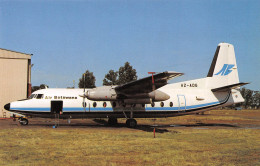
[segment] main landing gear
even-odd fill
[[[131,128],[135,128],[137,125],[137,121],[135,119],[131,118],[129,119],[127,119],[126,122],[127,127]]]
[[[117,118],[113,117],[110,117],[108,120],[108,124],[112,126],[119,124],[118,123]]]
[[[126,126],[130,128],[135,128],[137,125],[137,121],[135,119],[131,118],[130,118],[126,120]],[[117,118],[111,117],[108,119],[108,125],[110,126],[114,126],[118,124]]]
[[[21,125],[28,125],[28,119],[22,117],[21,116],[18,120]]]
[[[130,113],[130,117],[129,119],[124,111],[123,112],[123,113],[126,119],[126,126],[130,128],[135,128],[137,125],[137,121],[133,118],[133,114],[132,110]],[[108,120],[108,125],[113,126],[118,124],[117,118],[115,117],[109,117]]]
[[[137,126],[137,122],[133,117],[133,111],[131,111],[130,114],[130,118],[126,118],[128,117],[126,116],[125,112],[123,112],[126,119],[127,119],[126,122],[127,127],[131,128],[135,128]]]

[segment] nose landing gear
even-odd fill
[[[21,116],[18,120],[21,125],[28,125],[28,119],[22,117]]]

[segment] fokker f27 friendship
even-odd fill
[[[5,109],[11,112],[20,114],[24,116],[19,119],[19,122],[24,125],[28,125],[28,121],[27,117],[54,118],[58,113],[60,118],[66,119],[81,118],[108,118],[108,124],[117,124],[117,118],[126,118],[126,125],[129,127],[136,127],[137,121],[133,118],[152,118],[169,117],[185,115],[197,113],[221,107],[243,102],[245,102],[239,91],[239,87],[246,84],[239,81],[238,72],[234,49],[233,45],[226,43],[220,43],[217,47],[212,63],[208,72],[207,77],[193,80],[170,84],[167,84],[167,81],[182,75],[183,73],[168,71],[157,74],[121,85],[115,86],[104,86],[91,89],[44,89],[36,91],[27,99],[9,103],[5,105]]]

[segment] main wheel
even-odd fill
[[[137,121],[134,119],[127,119],[126,123],[127,127],[131,128],[135,128],[137,125]]]
[[[117,122],[117,118],[111,117],[108,119],[108,124],[111,125],[117,125],[118,121]]]
[[[28,125],[28,119],[25,118],[21,118],[19,122],[20,122],[21,125]]]

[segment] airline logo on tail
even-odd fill
[[[221,70],[217,73],[214,75],[218,75],[225,76],[231,73],[233,71],[231,69],[236,65],[230,64],[224,64]]]

